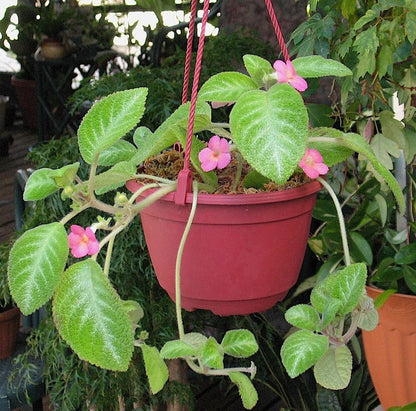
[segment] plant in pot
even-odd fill
[[[20,311],[18,307],[16,307],[11,298],[7,280],[7,266],[8,256],[11,246],[9,243],[4,243],[0,245],[0,360],[8,357],[12,355],[16,349],[18,333],[20,325]]]
[[[397,217],[394,202],[383,194],[374,182],[367,181],[366,190],[367,198],[362,197],[363,190],[357,190],[357,181],[366,182],[366,164],[359,157],[356,164],[349,164],[355,177],[348,173],[338,185],[345,190],[345,199],[353,247],[365,254],[370,268],[370,284],[367,290],[372,297],[377,297],[377,304],[380,308],[380,324],[374,332],[363,332],[363,339],[370,372],[378,395],[384,409],[416,400],[416,393],[413,383],[416,364],[411,359],[416,356],[413,336],[415,280],[414,267],[414,215],[413,193],[414,189],[415,125],[415,102],[414,81],[416,74],[414,58],[416,31],[414,24],[415,8],[411,2],[393,2],[378,1],[370,3],[359,1],[346,8],[342,1],[330,2],[322,0],[311,4],[312,16],[294,32],[292,38],[300,54],[313,50],[317,53],[325,55],[345,63],[355,73],[342,85],[340,115],[345,129],[356,128],[365,135],[379,160],[394,173],[404,191],[407,205],[405,217]],[[317,238],[317,251],[321,252],[320,245],[325,244],[325,254],[333,262],[336,235],[331,224],[327,221],[326,228]],[[330,241],[321,241],[326,229],[329,235],[334,234]],[[337,30],[328,30],[329,26]]]
[[[286,52],[286,62],[276,61],[273,65],[258,56],[246,55],[243,60],[249,76],[238,72],[222,72],[208,80],[197,94],[198,76],[196,72],[190,104],[185,102],[155,131],[136,125],[144,112],[147,88],[138,88],[115,93],[96,102],[84,118],[78,130],[79,149],[83,160],[90,165],[89,177],[83,182],[78,175],[79,163],[74,163],[55,170],[42,168],[31,175],[25,190],[24,199],[36,201],[60,190],[64,198],[70,199],[72,211],[58,222],[42,225],[26,232],[16,241],[10,254],[8,275],[11,292],[23,313],[30,313],[51,298],[55,324],[61,336],[81,358],[101,367],[113,370],[127,370],[135,346],[141,350],[152,391],[156,394],[169,378],[164,359],[184,358],[193,371],[207,375],[226,375],[237,385],[245,408],[253,408],[258,396],[247,374],[255,375],[255,365],[225,367],[224,354],[238,358],[249,358],[258,348],[253,334],[247,330],[227,330],[221,341],[193,332],[186,332],[182,319],[182,291],[186,309],[206,308],[224,315],[265,310],[284,297],[294,283],[305,248],[315,196],[323,184],[334,195],[330,187],[319,175],[356,152],[368,157],[377,174],[390,186],[401,208],[403,204],[400,188],[394,178],[376,158],[367,142],[359,135],[326,128],[310,130],[307,110],[300,92],[308,86],[304,78],[351,75],[350,71],[341,64],[315,55],[290,61]],[[306,328],[287,339],[282,350],[283,361],[292,376],[299,374],[325,356],[319,365],[320,373],[338,366],[333,357],[343,357],[346,370],[337,386],[341,389],[349,380],[346,343],[359,325],[368,328],[363,318],[375,316],[372,301],[364,292],[366,268],[364,263],[352,264],[345,246],[346,267],[318,285],[312,303],[321,315],[304,307],[292,310],[299,318],[293,322]],[[179,339],[167,342],[160,350],[146,343],[148,335],[139,325],[144,312],[136,301],[122,301],[108,278],[114,240],[139,213],[141,217],[151,258],[160,282],[175,301]],[[96,208],[103,214],[87,228],[71,225],[69,235],[65,226],[76,216],[90,208]],[[228,123],[213,122],[210,101],[213,106],[232,105]],[[116,191],[113,204],[104,203],[99,195],[122,186],[127,183],[132,195]],[[285,254],[278,259],[271,257],[285,242],[290,243]],[[257,263],[246,272],[241,260],[248,256]],[[152,228],[160,223],[164,238],[155,237]],[[197,137],[203,133],[214,134],[207,145]],[[103,268],[96,261],[97,253],[106,253]],[[260,236],[247,225],[253,223],[263,230]],[[122,138],[134,128],[132,142]],[[170,149],[179,141],[185,151]],[[272,282],[281,283],[277,289],[267,291]],[[297,231],[303,233],[292,242],[289,237]],[[353,320],[345,335],[346,317]],[[287,267],[286,259],[295,259],[297,264]],[[202,51],[195,66],[201,68]],[[275,230],[283,220],[283,233]],[[223,225],[230,233],[225,235],[219,230]],[[263,236],[267,244],[256,248]],[[205,274],[190,280],[190,274]],[[251,237],[241,241],[247,230]],[[224,194],[224,181],[230,194]],[[283,209],[289,202],[291,211]],[[296,226],[287,225],[293,219]],[[209,286],[211,295],[204,293]]]
[[[15,90],[17,99],[21,110],[24,126],[29,128],[36,129],[37,123],[37,119],[36,104],[37,106],[34,62],[34,54],[37,48],[37,40],[35,39],[37,11],[33,0],[19,0],[18,5],[8,7],[0,23],[0,32],[1,36],[0,47],[6,51],[14,53],[18,62],[20,63],[20,71],[12,77],[11,83]]]

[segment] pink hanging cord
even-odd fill
[[[194,123],[199,80],[202,63],[202,59],[204,46],[206,25],[208,18],[209,0],[204,0],[202,21],[195,65],[191,97],[189,119],[186,140],[184,163],[183,169],[179,172],[177,189],[175,196],[175,203],[181,205],[185,205],[186,201],[186,194],[191,191],[192,176],[190,169],[190,157]],[[188,36],[184,72],[184,79],[182,95],[182,105],[186,102],[188,98],[192,52],[192,47],[194,34],[198,0],[192,0],[191,7],[191,17]],[[272,4],[272,0],[265,0],[265,4],[267,8],[275,33],[285,61],[290,61],[289,53]]]
[[[267,8],[275,33],[284,58],[286,62],[291,60],[290,59],[289,52],[288,52],[283,35],[278,22],[271,0],[265,0],[265,4]]]
[[[186,140],[184,163],[183,169],[179,172],[177,188],[175,196],[175,203],[177,204],[184,205],[186,201],[186,194],[191,191],[192,176],[190,169],[190,157],[195,115],[199,80],[202,63],[203,52],[205,40],[206,23],[208,19],[209,5],[209,0],[204,0],[202,21],[201,22],[201,33],[199,39],[195,65],[191,96],[189,118]],[[186,97],[188,93],[189,83],[189,76],[192,47],[192,38],[189,34],[187,45],[187,52],[185,65],[186,89],[184,84],[182,99],[186,101]],[[196,8],[197,0],[193,0],[191,7],[191,15],[193,10],[195,14],[191,18],[193,22],[192,25],[195,26]]]

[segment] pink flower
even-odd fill
[[[71,225],[70,229],[71,233],[68,235],[69,245],[70,246],[72,255],[77,258],[81,258],[87,255],[93,255],[99,252],[99,244],[92,229],[89,226],[85,229],[78,225]]]
[[[304,78],[298,75],[297,74],[291,61],[289,59],[286,63],[280,60],[276,60],[273,66],[277,73],[278,83],[288,83],[293,87],[300,92],[305,91],[308,87],[308,85]]]
[[[225,168],[231,161],[230,148],[229,142],[224,138],[214,135],[210,140],[207,147],[200,151],[198,157],[201,162],[201,166],[204,171],[210,171],[216,168],[221,169]]]
[[[307,176],[313,179],[318,177],[320,175],[325,175],[328,171],[328,166],[323,163],[323,159],[321,155],[318,150],[312,149],[307,148],[305,153],[302,159],[299,164],[299,167],[301,167]]]

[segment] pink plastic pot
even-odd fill
[[[182,306],[185,310],[206,309],[220,315],[247,314],[266,310],[283,299],[297,280],[303,259],[309,232],[312,212],[321,185],[315,181],[300,187],[280,192],[251,194],[223,195],[200,194],[195,217],[184,250],[181,269],[181,284]],[[175,193],[170,193],[141,212],[142,224],[151,259],[159,282],[174,301],[175,295],[175,265],[178,248],[191,208],[192,194],[187,194],[185,207],[174,203]],[[132,193],[142,185],[134,181],[128,181],[127,187]],[[148,190],[146,196],[155,190]]]

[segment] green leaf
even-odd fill
[[[316,396],[317,400],[318,409],[320,410],[343,411],[342,406],[341,406],[338,398],[336,392],[330,390],[324,389],[319,389]]]
[[[56,182],[51,176],[53,170],[48,168],[44,168],[37,170],[32,174],[31,174],[26,184],[24,193],[23,198],[26,201],[34,201],[42,199],[47,197],[59,189],[59,187]]]
[[[308,121],[307,112],[300,94],[290,85],[281,83],[275,85],[267,91],[256,90],[247,92],[237,101],[230,114],[230,126],[235,142],[245,159],[261,174],[278,183],[285,183],[292,174],[305,152],[308,128]]]
[[[249,357],[254,354],[258,351],[258,345],[254,336],[249,330],[241,329],[236,330],[231,330],[227,331],[221,343],[221,345],[225,353],[231,356],[241,358],[245,358]]]
[[[393,162],[390,156],[393,156],[397,158],[400,156],[400,149],[395,142],[387,138],[383,134],[377,133],[372,139],[370,144],[377,158],[387,169],[392,170],[393,168]]]
[[[352,356],[350,351],[347,346],[343,345],[337,347],[331,346],[321,358],[317,362],[314,367],[314,375],[317,382],[325,388],[333,390],[339,390],[347,387],[351,379],[352,361]]]
[[[76,163],[65,166],[59,169],[53,170],[51,172],[49,177],[53,178],[58,187],[63,188],[73,183],[79,168],[79,164],[77,161]]]
[[[388,299],[391,295],[397,292],[397,290],[393,289],[389,289],[382,292],[382,293],[378,295],[374,301],[374,305],[376,309],[380,309]]]
[[[353,28],[354,30],[358,30],[368,23],[379,17],[381,11],[377,10],[370,9],[366,11],[365,15],[358,19]]]
[[[9,256],[8,275],[10,290],[13,297],[24,315],[29,315],[48,301],[52,296],[59,282],[64,270],[68,255],[69,249],[67,234],[63,225],[56,222],[45,225],[42,225],[25,232],[15,243],[12,248]]]
[[[405,126],[398,120],[394,118],[394,113],[389,111],[382,111],[379,115],[383,135],[392,141],[396,143],[398,147],[405,150],[407,147],[407,142],[403,131]],[[399,156],[396,152],[395,158]]]
[[[332,294],[335,298],[339,299],[342,303],[342,307],[339,311],[340,315],[346,314],[352,311],[357,305],[364,290],[367,277],[367,269],[364,263],[359,263],[355,264],[352,264],[337,272],[327,278],[329,288],[331,288]]]
[[[357,35],[353,45],[357,52],[364,55],[370,52],[374,54],[376,53],[379,45],[379,40],[377,34],[377,26],[373,26],[362,32]]]
[[[329,345],[329,341],[328,337],[316,334],[308,330],[300,330],[290,335],[284,342],[280,352],[283,364],[290,377],[293,379],[311,367],[324,355],[327,350]]]
[[[412,243],[403,247],[396,253],[394,258],[396,263],[399,264],[412,264],[416,262],[416,243]]]
[[[84,117],[78,130],[79,146],[81,154],[84,159],[87,163],[91,164],[98,155],[115,143],[136,126],[142,116],[144,111],[147,92],[147,88],[137,88],[114,93],[98,101],[92,107]]]
[[[387,184],[395,197],[398,205],[399,211],[402,214],[405,210],[405,204],[403,195],[400,187],[393,175],[379,162],[370,146],[367,143],[360,135],[353,133],[349,133],[344,135],[344,142],[346,146],[363,155],[370,161],[373,168],[376,173],[376,177],[383,179]]]
[[[384,77],[388,72],[391,73],[394,61],[393,60],[393,51],[391,47],[383,44],[380,48],[380,50],[378,54],[377,59],[378,76],[380,79]]]
[[[401,267],[403,268],[403,274],[406,284],[411,291],[412,293],[416,294],[416,270],[410,266],[405,265],[405,266]]]
[[[111,370],[126,371],[128,367],[133,353],[134,335],[130,320],[123,303],[98,263],[91,259],[87,259],[70,266],[65,272],[56,291],[53,302],[53,313],[56,326],[61,336],[78,355],[82,359],[100,367]]]
[[[243,61],[248,73],[258,86],[260,87],[264,85],[264,79],[269,75],[275,71],[269,61],[257,56],[248,54],[248,55],[243,56]]]
[[[160,352],[161,356],[166,359],[183,358],[189,356],[195,356],[198,354],[198,350],[190,344],[182,340],[175,340],[173,341],[168,341],[162,348]]]
[[[304,78],[318,78],[326,76],[335,76],[342,77],[352,75],[352,71],[347,67],[341,63],[335,60],[323,58],[322,56],[316,55],[311,55],[313,56],[308,56],[296,58],[292,62],[297,74]]]
[[[151,390],[153,394],[157,394],[164,386],[169,377],[169,373],[168,368],[163,360],[156,347],[149,346],[145,344],[140,345],[142,352],[144,360],[146,372],[149,382]]]
[[[352,155],[354,151],[344,145],[343,140],[343,134],[341,131],[331,128],[320,127],[322,128],[316,128],[309,130],[308,148],[313,148],[319,151],[323,158],[324,163],[330,167],[343,161]],[[323,136],[326,141],[320,141]]]
[[[144,317],[144,312],[142,308],[138,302],[131,300],[122,300],[122,302],[124,309],[128,315],[133,329],[134,331],[138,326],[139,321]]]
[[[350,232],[349,238],[351,243],[349,244],[350,248],[351,256],[354,262],[365,262],[369,266],[371,266],[373,261],[373,254],[372,249],[370,245],[366,239],[359,233],[354,231],[355,232]]]
[[[412,11],[408,11],[406,15],[405,26],[405,31],[406,35],[408,38],[410,43],[413,44],[416,40],[416,11],[414,10]]]
[[[213,76],[203,84],[198,94],[198,98],[205,101],[222,103],[235,102],[247,91],[256,90],[258,87],[255,81],[254,81],[249,77],[241,73],[235,72],[223,72]]]
[[[303,304],[299,304],[288,309],[285,314],[285,318],[287,322],[296,327],[313,331],[317,329],[319,325],[320,321],[320,317],[318,313],[315,308],[309,305]]]
[[[107,166],[111,166],[122,161],[127,161],[131,159],[135,155],[136,151],[136,147],[130,143],[124,140],[120,140],[102,152],[99,157],[98,162],[99,165]]]
[[[109,191],[117,188],[125,184],[125,182],[135,177],[137,171],[136,167],[132,162],[124,161],[117,164],[110,169],[102,173],[95,176],[94,181],[93,187],[97,194],[102,194]]]
[[[372,331],[377,327],[379,319],[378,313],[375,308],[373,299],[367,295],[362,295],[360,302],[360,309],[361,307],[358,323],[358,327],[364,330],[368,331]]]
[[[190,332],[192,333],[186,333],[184,336],[183,340],[187,343],[191,345],[196,349],[199,350],[201,346],[203,346],[207,341],[207,337],[202,334],[194,332]]]
[[[255,170],[251,170],[246,176],[243,181],[243,186],[246,188],[251,188],[264,189],[264,184],[270,183],[270,179],[263,176]]]
[[[223,359],[224,356],[222,347],[213,337],[209,337],[202,349],[202,363],[208,367],[216,369],[220,369],[224,368]]]
[[[237,385],[240,397],[241,397],[244,408],[248,409],[252,409],[257,404],[258,400],[258,395],[256,390],[254,386],[250,380],[245,374],[238,372],[230,372],[229,376],[232,382]]]

